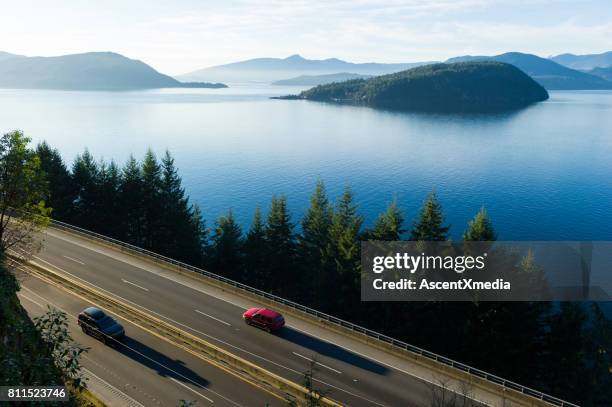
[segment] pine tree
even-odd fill
[[[266,290],[270,290],[270,284],[269,271],[267,265],[266,249],[267,247],[265,226],[262,217],[260,208],[256,208],[252,224],[246,236],[244,247],[245,259],[245,273],[244,278],[245,283],[253,285],[258,288]]]
[[[447,240],[449,228],[448,226],[443,226],[443,214],[441,206],[438,201],[436,194],[434,192],[430,193],[421,210],[419,219],[415,224],[411,232],[410,240],[417,241],[442,241]]]
[[[186,235],[189,237],[186,249],[188,253],[192,253],[193,258],[187,258],[186,261],[196,265],[205,266],[207,265],[207,257],[210,253],[209,230],[203,217],[200,209],[198,205],[195,204],[190,207],[190,233]]]
[[[466,241],[494,241],[498,239],[493,227],[492,222],[487,213],[486,209],[482,207],[475,217],[469,222],[468,226],[463,235],[463,239]]]
[[[122,220],[121,224],[123,225],[120,234],[125,241],[139,246],[143,246],[143,227],[144,215],[142,210],[143,202],[143,183],[142,172],[140,166],[133,156],[130,156],[123,169],[121,175],[121,182],[119,188],[120,202],[119,206]]]
[[[329,203],[323,182],[319,180],[310,201],[310,206],[305,213],[301,223],[302,227],[302,232],[298,239],[299,245],[298,249],[302,271],[300,274],[302,291],[299,293],[298,300],[310,302],[317,299],[322,291],[325,280],[325,276],[328,272],[323,261],[323,253],[329,243],[329,236],[333,213],[333,210]]]
[[[71,222],[73,213],[72,208],[76,195],[75,189],[71,175],[58,150],[50,147],[46,142],[41,142],[36,149],[36,153],[40,160],[40,168],[45,174],[49,189],[46,201],[48,207],[52,208],[52,217],[57,220]]]
[[[403,229],[404,217],[401,210],[399,208],[395,199],[389,205],[385,213],[381,214],[376,221],[373,229],[367,234],[369,239],[372,240],[395,241],[400,240],[405,230]]]
[[[265,231],[267,248],[266,252],[271,281],[270,282],[271,286],[276,288],[277,292],[282,295],[292,296],[295,292],[296,287],[297,273],[295,261],[296,251],[296,243],[293,229],[294,225],[291,221],[291,216],[287,207],[287,201],[285,197],[275,197],[272,198],[271,207],[267,218],[267,222]]]
[[[142,207],[144,222],[143,228],[144,236],[144,247],[151,250],[156,250],[158,245],[161,240],[158,235],[158,229],[160,225],[161,213],[161,168],[154,153],[149,149],[146,153],[142,165],[142,197],[143,207]]]
[[[108,165],[103,162],[100,163],[97,189],[98,189],[98,197],[95,205],[96,209],[98,222],[97,230],[98,232],[115,238],[119,237],[120,231],[120,224],[122,220],[119,215],[119,201],[120,173],[116,164],[112,161]]]
[[[210,265],[214,272],[225,276],[234,280],[242,274],[243,260],[242,254],[243,252],[243,244],[242,231],[240,227],[236,222],[231,209],[226,216],[222,216],[218,219],[212,240],[212,255],[210,261]]]
[[[99,168],[93,157],[86,149],[83,154],[78,156],[73,163],[72,172],[72,178],[76,190],[76,194],[74,206],[75,212],[74,222],[79,226],[87,229],[98,230],[99,224],[97,214],[99,194]]]
[[[325,251],[324,262],[331,271],[326,277],[325,285],[327,291],[321,292],[319,298],[324,309],[337,314],[346,315],[356,311],[359,302],[360,278],[360,243],[359,239],[363,218],[358,214],[351,189],[347,187],[335,208],[330,229],[330,240]]]
[[[587,331],[587,359],[590,366],[590,382],[592,386],[588,395],[589,399],[584,401],[584,405],[604,406],[606,402],[612,400],[612,377],[610,370],[612,366],[612,321],[608,319],[600,307],[599,303],[592,303],[591,306],[592,321]]]
[[[189,201],[185,194],[181,179],[175,166],[173,158],[167,150],[161,162],[161,175],[159,211],[157,234],[157,247],[160,252],[170,257],[186,261],[193,261],[202,257],[202,248],[199,244],[200,237],[194,232],[194,228],[198,229],[197,225],[193,225],[192,213],[193,209],[189,206]]]
[[[187,200],[185,197],[185,191],[182,185],[181,179],[175,166],[174,165],[174,159],[168,151],[166,151],[161,166],[162,170],[161,179],[161,190],[169,204],[173,204],[182,209],[187,208]]]
[[[547,325],[550,315],[550,302],[493,302],[475,303],[439,303],[443,309],[450,304],[457,306],[461,312],[451,315],[440,311],[436,317],[440,324],[454,326],[451,332],[454,337],[462,339],[456,343],[448,345],[446,340],[443,345],[450,346],[447,355],[457,357],[461,355],[471,364],[520,383],[534,383],[541,369],[549,369],[541,358],[547,333]],[[498,350],[504,348],[504,353]]]
[[[587,317],[583,303],[562,302],[558,312],[551,318],[549,331],[545,347],[546,351],[544,363],[545,369],[542,370],[544,386],[543,390],[548,393],[575,403],[583,404],[583,397],[588,394],[592,384],[588,382],[591,367],[586,365],[587,361],[585,350],[587,344],[585,331],[587,322]]]

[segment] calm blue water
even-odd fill
[[[484,205],[490,213],[502,239],[612,239],[612,92],[552,92],[550,100],[510,115],[470,117],[393,113],[365,108],[327,105],[312,102],[269,100],[269,95],[295,93],[297,89],[261,86],[211,90],[163,90],[136,92],[74,92],[27,90],[0,90],[0,132],[20,128],[37,141],[45,139],[70,160],[86,147],[95,155],[123,163],[131,152],[140,158],[149,146],[161,155],[166,148],[174,154],[188,193],[211,221],[231,207],[242,224],[248,226],[256,205],[266,209],[272,194],[285,194],[296,217],[306,208],[317,178],[324,180],[333,199],[339,195],[345,185],[351,185],[369,225],[395,196],[411,222],[428,192],[437,190],[454,236],[458,238],[468,220]]]

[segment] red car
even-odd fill
[[[243,318],[246,324],[255,326],[263,329],[268,332],[277,331],[285,325],[284,317],[279,313],[270,309],[264,308],[251,308],[243,313]]]

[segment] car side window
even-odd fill
[[[97,325],[93,319],[87,316],[84,317],[84,321],[89,327],[94,328],[98,327],[97,326]]]

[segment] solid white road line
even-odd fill
[[[205,316],[217,321],[228,326],[231,326],[231,324],[224,321],[211,315],[205,313],[199,310],[195,309],[194,311]]]
[[[54,303],[38,294],[32,290],[27,287],[22,286],[21,289],[23,289],[29,292],[44,301],[50,306],[59,310],[66,314],[66,315],[71,316],[72,314],[68,311],[60,307]],[[69,320],[69,324],[73,324],[73,320]],[[79,329],[81,328],[77,326]],[[22,295],[24,294],[19,294]]]
[[[82,265],[85,265],[85,263],[81,261],[71,257],[63,255],[63,257],[67,259]]]
[[[198,392],[181,382],[171,377],[169,379],[187,389],[205,399],[211,403],[214,403],[214,401]]]
[[[21,297],[26,299],[27,300],[44,309],[45,307],[36,301],[25,295],[21,293],[18,293],[18,297]]]
[[[137,284],[124,279],[121,279],[121,281],[127,284],[129,284],[136,287],[148,292],[150,290],[146,288]]]
[[[307,360],[330,370],[335,372],[339,374],[342,374],[342,372],[326,365],[318,362],[312,359],[295,352],[292,352],[294,355]]]

